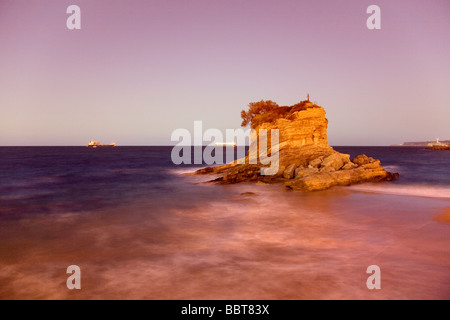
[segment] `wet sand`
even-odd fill
[[[449,200],[364,192],[343,188],[307,194],[287,191],[277,186],[243,184],[229,186],[207,185],[193,185],[191,190],[176,188],[158,200],[140,195],[130,203],[116,208],[74,213],[36,215],[0,220],[0,299],[450,299],[450,224],[433,219],[449,205]],[[68,291],[66,268],[74,264],[80,266],[82,274],[82,290]],[[368,290],[366,268],[377,264],[381,269],[381,290]]]

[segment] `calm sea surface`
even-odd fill
[[[286,190],[280,185],[243,184],[226,186],[204,183],[208,177],[184,175],[204,165],[174,165],[170,159],[172,147],[123,147],[90,149],[85,147],[0,147],[0,299],[7,299],[255,299],[419,299],[450,298],[450,223],[434,219],[449,211],[450,205],[450,152],[425,150],[419,147],[335,147],[336,151],[357,155],[362,153],[380,160],[386,170],[400,173],[400,179],[392,182],[358,185],[305,194]],[[66,267],[77,264],[82,269],[82,291],[69,291],[66,286]],[[382,272],[382,290],[368,291],[366,268],[371,265],[379,265]]]

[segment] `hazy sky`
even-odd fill
[[[446,0],[326,0],[305,1],[297,0],[158,0],[0,0],[0,145],[85,145],[91,138],[106,143],[114,141],[121,145],[154,145],[169,144],[172,131],[178,128],[193,129],[194,120],[203,120],[204,128],[237,128],[240,124],[240,112],[250,102],[269,98],[281,105],[291,105],[306,98],[308,91],[312,100],[325,107],[329,123],[328,136],[331,145],[382,145],[439,138],[450,138],[450,1]],[[70,31],[66,26],[66,8],[72,4],[80,5],[82,29]],[[367,7],[373,3],[381,7],[381,30],[367,30]]]

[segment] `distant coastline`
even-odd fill
[[[405,142],[401,144],[394,144],[391,146],[420,146],[427,147],[429,144],[437,142],[435,141],[423,141],[421,142]],[[439,142],[446,144],[450,144],[450,140],[443,140]]]

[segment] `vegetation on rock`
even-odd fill
[[[241,126],[244,127],[250,124],[252,128],[256,128],[263,123],[273,123],[278,119],[283,118],[290,119],[290,116],[295,112],[305,110],[308,108],[320,107],[318,105],[314,104],[307,100],[303,101],[291,106],[282,106],[280,107],[277,103],[270,100],[262,100],[257,102],[252,102],[248,104],[248,111],[242,110],[241,115],[242,121]]]

